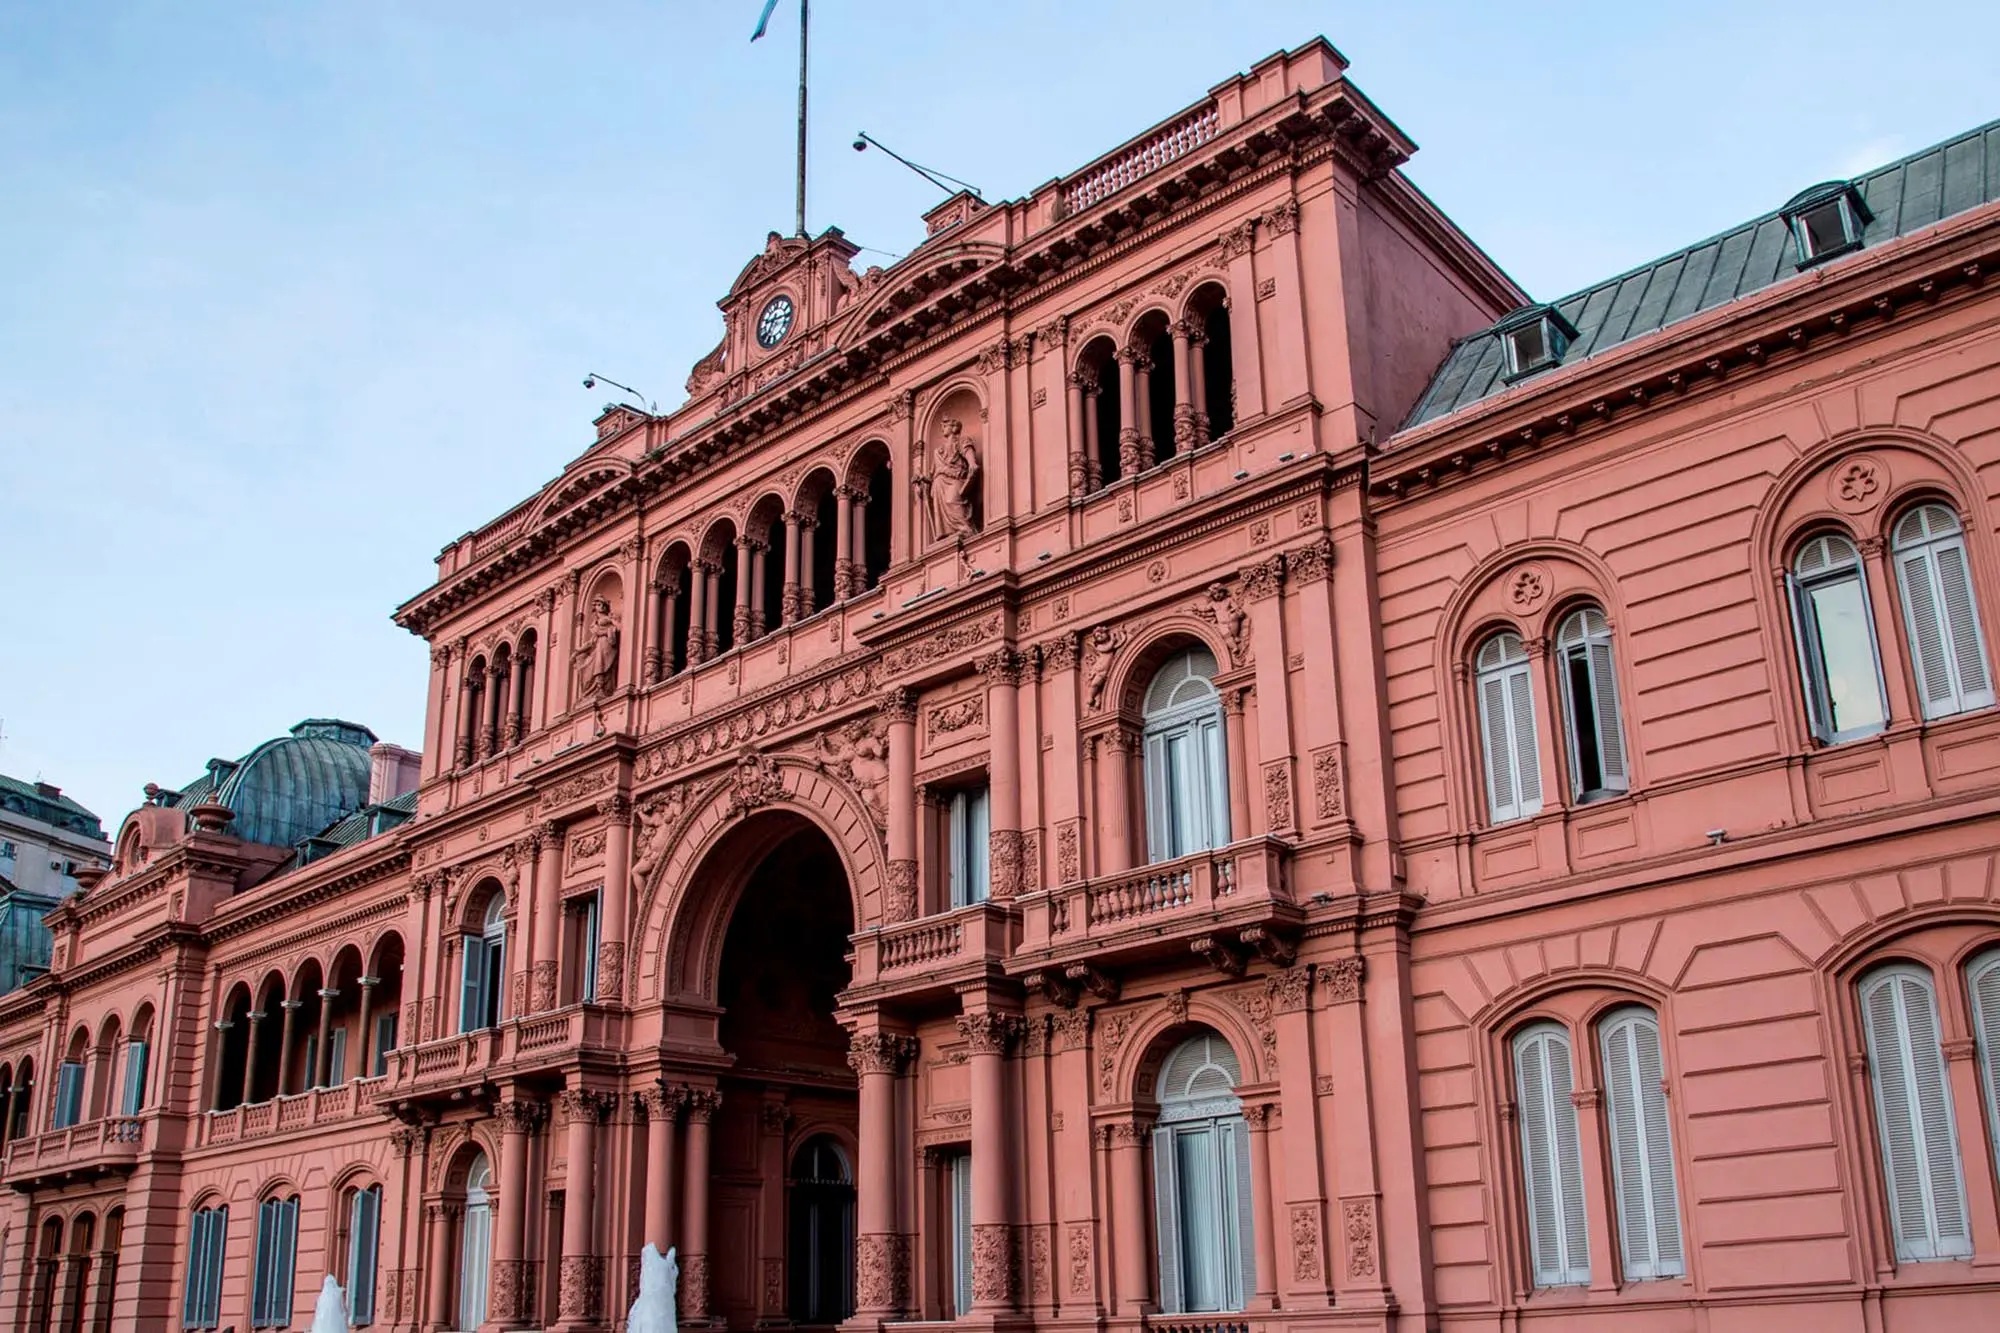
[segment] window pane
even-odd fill
[[[1603,790],[1605,785],[1601,761],[1596,712],[1587,651],[1580,646],[1566,651],[1564,655],[1565,677],[1568,685],[1572,759],[1576,766],[1575,781],[1578,796]]]
[[[1817,659],[1824,678],[1820,684],[1830,712],[1833,733],[1843,737],[1881,728],[1887,722],[1876,669],[1868,607],[1859,579],[1850,577],[1806,589],[1805,595]]]

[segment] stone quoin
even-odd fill
[[[1414,147],[1317,40],[1224,81],[1189,109],[1019,201],[947,200],[904,260],[860,271],[842,233],[770,238],[721,299],[725,333],[667,414],[612,404],[559,478],[439,555],[436,582],[395,613],[432,648],[421,756],[321,719],[142,805],[118,828],[112,863],[50,914],[51,970],[0,1001],[0,1309],[29,1330],[292,1327],[332,1272],[359,1328],[610,1330],[634,1297],[643,1245],[676,1248],[684,1327],[897,1323],[1128,1330],[1989,1328],[2000,1321],[2000,734],[1990,630],[2000,610],[1994,491],[2000,471],[2000,127],[1986,127],[1844,183],[1773,182],[1769,214],[1552,304],[1534,304],[1401,174]]]

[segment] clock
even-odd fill
[[[766,350],[774,348],[785,338],[792,325],[794,317],[794,306],[790,297],[782,294],[773,297],[765,306],[759,316],[756,327],[756,338],[759,345]]]

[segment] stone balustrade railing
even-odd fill
[[[1221,114],[1215,104],[1208,102],[1112,156],[1086,167],[1071,180],[1064,182],[1061,195],[1065,216],[1090,207],[1215,138],[1221,128]]]

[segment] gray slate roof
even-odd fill
[[[57,789],[0,774],[0,806],[71,832],[102,840],[104,835],[99,817]],[[48,795],[53,789],[58,794]]]
[[[1553,303],[1579,332],[1561,360],[1567,365],[1798,275],[1791,231],[1775,211]],[[2000,198],[2000,121],[1995,121],[1874,171],[1855,182],[1874,217],[1865,230],[1862,251]],[[1408,429],[1447,415],[1505,389],[1500,338],[1489,328],[1456,343],[1403,426]]]
[[[186,811],[212,798],[236,812],[227,832],[248,842],[290,847],[366,805],[370,770],[369,748],[377,738],[368,728],[336,719],[309,719],[292,727],[288,735],[265,742],[238,761],[212,760],[207,773],[168,797],[168,804]]]

